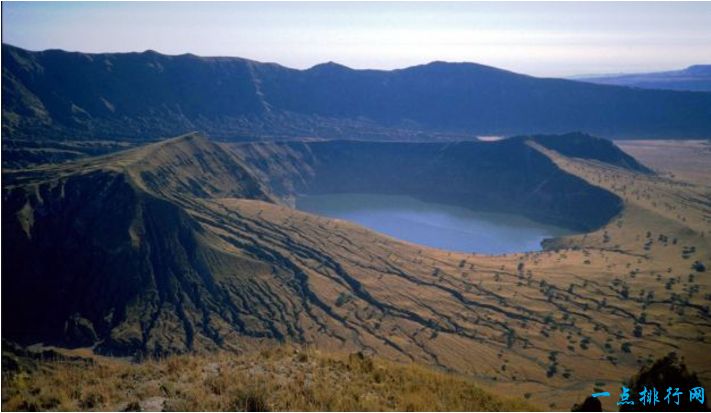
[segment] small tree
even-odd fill
[[[602,412],[602,405],[599,399],[591,396],[588,396],[582,404],[575,404],[570,411],[575,412]]]
[[[696,374],[688,371],[684,363],[672,352],[647,367],[642,367],[639,373],[630,379],[627,386],[630,390],[631,398],[643,391],[644,387],[658,389],[660,402],[655,405],[643,405],[635,400],[635,405],[620,405],[620,411],[671,411],[708,411],[707,403],[700,404],[696,401],[689,403],[688,390],[697,387],[703,387]],[[677,388],[683,391],[686,399],[681,402],[679,406],[674,405],[670,406],[663,399],[668,387]]]

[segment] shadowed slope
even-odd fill
[[[309,137],[384,140],[420,140],[528,133],[563,133],[575,129],[610,137],[709,137],[711,133],[711,93],[643,90],[527,76],[478,64],[435,62],[392,71],[356,70],[334,64],[319,65],[304,71],[237,58],[187,55],[169,56],[154,52],[87,54],[53,50],[34,52],[3,44],[2,49],[2,131],[6,138],[121,138],[140,139],[173,136],[197,129],[214,137],[229,139]]]
[[[608,140],[582,133],[570,133],[561,135],[543,135],[523,136],[510,138],[514,140],[532,141],[542,145],[547,148],[555,151],[565,156],[599,161],[611,165],[633,171],[645,173],[652,173],[651,170],[623,151],[612,142]]]
[[[360,300],[371,317],[400,319],[427,328],[460,335],[460,328],[434,321],[439,317],[400,307],[390,299],[377,299],[360,285],[364,275],[403,271],[365,264],[374,258],[357,254],[354,258],[362,268],[352,273],[333,257],[343,246],[330,240],[335,236],[349,238],[350,223],[342,236],[330,223],[274,204],[272,191],[283,197],[304,188],[322,191],[375,189],[388,191],[394,186],[420,194],[470,206],[503,207],[508,203],[523,209],[534,204],[537,218],[559,214],[570,223],[598,226],[619,211],[619,199],[559,170],[552,162],[524,142],[440,144],[382,144],[359,142],[334,142],[244,145],[236,154],[193,134],[106,156],[5,174],[3,194],[3,237],[13,241],[2,246],[8,275],[3,292],[5,315],[6,337],[27,341],[45,340],[80,345],[99,343],[101,351],[125,353],[162,353],[204,348],[244,346],[254,338],[287,339],[392,351],[412,357],[411,351],[359,320],[351,320],[337,308],[352,299]],[[430,285],[418,276],[402,274],[403,280],[419,289]],[[588,198],[600,201],[593,215],[576,206]],[[451,295],[466,306],[468,302],[454,290],[435,288],[436,295]],[[376,235],[359,229],[362,244]]]
[[[299,194],[360,193],[374,193],[412,196],[421,199],[478,210],[503,211],[520,214],[542,222],[555,224],[578,230],[588,230],[600,227],[621,211],[622,201],[617,196],[590,185],[578,178],[562,171],[545,156],[527,144],[528,140],[541,140],[547,144],[558,143],[555,147],[568,148],[572,156],[574,151],[614,163],[620,159],[629,161],[631,167],[644,168],[608,141],[586,135],[567,135],[512,138],[496,142],[394,143],[351,141],[245,143],[230,145],[234,152],[277,194],[288,199]]]
[[[85,345],[100,340],[107,351],[132,352],[141,351],[183,351],[202,341],[201,346],[221,344],[220,330],[226,325],[241,327],[245,336],[270,336],[267,326],[248,328],[234,315],[223,314],[229,300],[215,284],[213,274],[223,266],[250,271],[268,271],[268,267],[244,256],[227,254],[214,246],[215,240],[178,204],[216,195],[269,199],[262,189],[230,154],[201,137],[191,135],[102,158],[4,176],[3,204],[3,238],[13,241],[3,245],[6,276],[3,292],[5,335],[19,339],[61,341]],[[210,319],[212,312],[225,315]]]
[[[702,293],[681,296],[681,288],[666,287],[657,274],[685,274],[694,260],[709,261],[702,235],[692,238],[684,220],[702,223],[706,205],[699,199],[682,219],[671,221],[677,211],[655,216],[644,227],[624,208],[623,215],[591,236],[570,237],[571,249],[499,256],[453,253],[402,242],[345,222],[302,213],[271,201],[284,193],[276,184],[263,178],[265,171],[283,171],[274,180],[285,188],[309,184],[315,175],[337,169],[316,151],[287,144],[250,146],[263,154],[249,161],[198,136],[188,136],[108,156],[4,175],[2,220],[3,298],[3,337],[27,342],[42,341],[86,345],[111,354],[164,354],[196,350],[253,348],[263,341],[296,341],[327,350],[362,351],[401,361],[411,360],[457,371],[510,394],[532,393],[532,400],[568,407],[600,379],[613,386],[636,371],[649,354],[666,354],[673,348],[702,363],[707,359],[709,343],[699,336],[708,331],[708,311],[704,297],[709,282],[702,276],[693,281]],[[634,181],[655,182],[659,177],[603,163],[564,157],[527,140],[484,147],[511,149],[508,182],[568,182],[565,193],[588,194],[605,170],[614,182],[626,179],[625,188],[633,188]],[[433,158],[474,160],[478,149],[468,143],[439,149]],[[655,245],[650,252],[642,241],[649,230],[669,237],[669,245]],[[580,174],[586,181],[564,177],[577,171],[569,165],[584,165],[592,171]],[[532,192],[543,207],[552,190]],[[545,165],[543,178],[521,166]],[[411,153],[393,160],[397,167],[408,164]],[[686,187],[675,188],[681,198],[689,193]],[[668,182],[658,182],[659,189],[670,190]],[[374,154],[373,166],[387,153]],[[686,245],[698,245],[698,251],[688,252]],[[613,185],[609,190],[628,196]],[[576,247],[594,242],[595,248]]]

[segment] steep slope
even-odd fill
[[[582,229],[597,228],[621,211],[620,199],[558,169],[548,158],[520,139],[491,143],[412,144],[334,141],[328,142],[242,144],[229,150],[193,134],[117,153],[65,164],[3,174],[3,238],[3,259],[7,276],[3,279],[4,337],[26,342],[40,340],[76,345],[94,345],[110,353],[167,353],[199,348],[244,346],[252,339],[290,339],[309,342],[317,340],[369,347],[367,340],[384,340],[390,348],[405,351],[385,338],[349,338],[364,327],[351,325],[328,304],[338,298],[313,291],[314,269],[319,280],[347,289],[342,297],[357,296],[374,312],[395,312],[415,323],[429,325],[433,322],[362,292],[358,278],[344,270],[331,256],[336,246],[315,241],[334,236],[325,226],[310,227],[308,216],[273,204],[302,191],[326,192],[341,191],[402,193],[475,208],[503,209]],[[295,231],[261,218],[261,209],[277,217],[289,217],[306,222]]]
[[[60,163],[92,156],[96,156],[130,148],[137,142],[119,141],[56,140],[30,139],[26,140],[10,139],[2,139],[2,169],[20,169],[50,163]]]
[[[631,89],[557,79],[539,79],[477,64],[436,62],[394,71],[355,70],[332,63],[319,65],[307,70],[298,70],[236,58],[208,58],[191,55],[167,56],[153,52],[118,54],[81,54],[55,50],[32,52],[3,44],[3,134],[9,138],[64,137],[141,139],[147,136],[173,136],[192,130],[199,130],[218,138],[233,139],[288,137],[364,138],[382,140],[427,140],[478,135],[505,135],[536,132],[553,133],[580,130],[608,137],[711,137],[711,94]]]
[[[308,143],[250,144],[244,153],[191,135],[110,155],[59,165],[3,174],[2,236],[3,288],[3,339],[88,346],[101,353],[143,355],[222,349],[243,350],[281,341],[304,343],[326,351],[360,351],[399,361],[415,361],[462,373],[503,393],[520,396],[530,392],[532,402],[566,409],[601,381],[615,388],[650,358],[676,350],[701,367],[708,364],[708,278],[674,276],[689,273],[693,260],[708,262],[706,207],[702,192],[615,165],[560,155],[531,140],[412,146],[395,153],[391,143],[334,142]],[[591,197],[594,182],[631,200],[616,219],[596,232],[565,240],[566,249],[496,256],[448,252],[398,241],[350,223],[302,213],[276,202],[290,189],[337,182],[322,174],[339,173],[334,160],[346,161],[345,153],[363,156],[366,147],[372,154],[372,166],[383,167],[386,154],[401,172],[413,171],[421,153],[432,157],[433,165],[453,165],[436,175],[419,177],[441,185],[448,171],[459,174],[468,167],[494,180],[504,161],[514,166],[501,179],[503,193],[527,189],[526,182],[544,189],[528,192],[532,204],[545,210],[554,187],[579,202],[584,211],[609,208]],[[395,177],[372,173],[362,178],[415,183],[406,173]],[[263,179],[269,170],[284,172],[273,181]],[[583,182],[571,175],[584,165]],[[453,183],[478,187],[473,175],[470,181]]]
[[[561,135],[543,135],[523,136],[510,138],[514,140],[532,141],[557,152],[565,156],[598,161],[633,171],[644,173],[652,173],[652,171],[615,145],[613,142],[597,137],[582,133],[569,133]]]
[[[575,79],[582,81],[599,84],[626,86],[649,89],[659,89],[689,91],[698,91],[711,92],[711,65],[693,65],[681,70],[645,73],[614,75],[594,77],[582,77]]]
[[[102,339],[108,351],[121,353],[179,351],[191,348],[207,338],[219,342],[219,331],[225,324],[240,325],[234,318],[209,320],[210,312],[223,313],[225,299],[212,276],[220,265],[264,270],[264,264],[243,256],[226,254],[210,245],[215,242],[181,206],[180,202],[193,203],[208,196],[238,196],[265,200],[270,198],[230,154],[201,138],[191,135],[106,157],[61,166],[3,175],[3,239],[12,241],[3,244],[3,335],[23,340],[50,340],[85,346]],[[242,330],[244,335],[269,335],[256,326]]]
[[[630,166],[635,169],[644,168],[608,141],[584,135],[569,134],[558,136],[519,137],[495,142],[397,143],[350,141],[244,143],[231,145],[236,154],[257,173],[276,194],[287,199],[299,194],[347,193],[379,193],[414,196],[421,199],[482,210],[505,211],[524,215],[543,222],[556,224],[579,230],[588,230],[600,227],[621,211],[622,199],[586,183],[575,176],[563,173],[546,157],[527,144],[530,139],[572,156],[584,153],[609,163],[623,160],[620,166]]]

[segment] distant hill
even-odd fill
[[[536,78],[477,64],[436,62],[397,70],[356,70],[333,63],[320,64],[304,71],[238,58],[187,55],[169,56],[150,51],[139,53],[105,54],[72,53],[56,50],[33,52],[3,44],[2,49],[2,136],[13,139],[52,138],[122,138],[169,137],[196,130],[217,138],[238,140],[307,137],[383,140],[431,140],[470,137],[477,135],[508,135],[538,133],[564,133],[575,129],[611,138],[695,138],[711,136],[711,94],[633,89],[556,79]]]
[[[648,89],[660,89],[686,91],[702,91],[707,92],[711,91],[711,65],[693,65],[681,70],[660,72],[629,74],[611,75],[592,77],[585,77],[575,78],[577,80],[599,84],[611,85],[626,86]]]

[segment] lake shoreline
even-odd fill
[[[471,210],[466,208],[420,200],[409,196],[360,193],[343,193],[337,194],[299,195],[294,199],[295,209],[327,217],[346,220],[404,241],[455,252],[494,254],[537,251],[543,250],[542,244],[544,240],[574,234],[572,230],[537,222],[523,216],[514,214]]]

